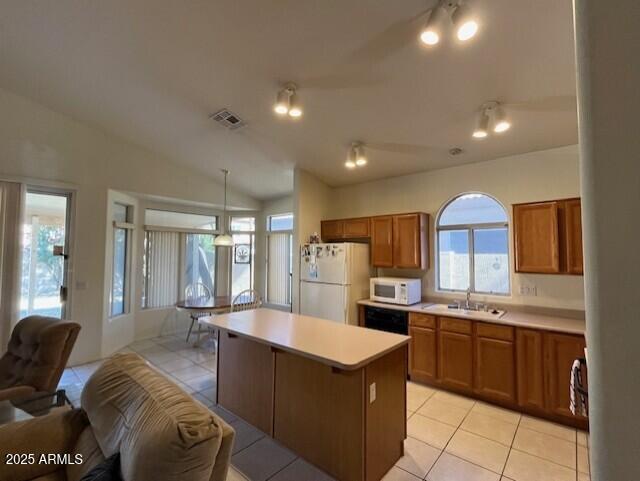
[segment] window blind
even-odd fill
[[[178,300],[179,281],[178,277],[180,257],[180,234],[176,232],[147,231],[147,241],[146,308],[173,306]]]
[[[290,233],[273,233],[268,235],[268,252],[267,287],[267,302],[273,304],[287,305],[291,303],[290,296]]]

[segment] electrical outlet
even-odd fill
[[[376,399],[376,384],[375,382],[369,385],[369,400],[370,404],[374,402]]]
[[[527,286],[521,285],[519,291],[520,295],[525,296],[537,296],[537,287],[535,286]]]

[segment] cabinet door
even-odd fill
[[[492,399],[512,403],[516,401],[515,388],[514,345],[512,341],[479,337],[476,339],[475,360],[475,391],[479,394]]]
[[[470,391],[473,386],[473,372],[472,367],[473,361],[472,357],[473,353],[472,336],[470,335],[444,331],[440,331],[438,335],[438,367],[439,379],[445,385],[460,390]]]
[[[344,220],[328,220],[326,221],[321,221],[321,237],[323,241],[334,240],[343,238],[344,234]]]
[[[513,206],[516,267],[516,272],[543,273],[558,273],[560,269],[559,254],[558,202],[542,202],[544,203],[525,204]]]
[[[435,380],[437,375],[436,366],[436,333],[435,329],[419,327],[410,327],[409,332],[411,338],[409,356],[409,372],[411,380],[427,382]]]
[[[545,351],[545,374],[547,397],[546,401],[547,409],[551,413],[564,416],[573,417],[569,408],[570,396],[569,392],[571,367],[574,360],[584,356],[585,341],[583,336],[554,333],[545,333],[544,347]]]
[[[368,238],[370,235],[370,228],[369,230],[370,218],[358,218],[356,219],[344,219],[344,225],[343,230],[344,238]]]
[[[541,410],[545,408],[544,381],[543,333],[535,330],[521,329],[517,329],[516,334],[516,338],[518,393],[518,404],[521,406]]]
[[[399,268],[422,268],[422,264],[421,219],[420,214],[406,214],[393,216],[393,221],[394,265]]]
[[[566,254],[566,264],[567,272],[571,274],[583,275],[583,251],[582,236],[581,213],[581,203],[580,199],[572,199],[565,202],[564,206],[565,214],[565,232]]]
[[[393,267],[393,216],[379,216],[371,218],[371,257],[372,265],[376,267]]]

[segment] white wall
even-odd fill
[[[639,209],[640,205],[640,138],[638,126],[638,110],[640,106],[640,63],[636,49],[640,42],[640,3],[636,0],[605,2],[598,0],[574,0],[578,76],[579,131],[580,135],[585,253],[585,275],[590,416],[591,479],[595,481],[628,481],[640,479],[640,417],[637,412],[640,394],[640,313],[638,306],[640,255],[638,244],[640,237]]]
[[[326,218],[352,217],[418,211],[431,214],[430,239],[431,267],[427,272],[399,270],[382,270],[381,274],[393,274],[423,278],[423,290],[425,295],[443,297],[461,297],[455,294],[436,292],[434,252],[435,238],[434,222],[441,207],[453,197],[463,192],[478,191],[492,195],[506,207],[511,218],[511,204],[574,197],[580,194],[578,149],[576,145],[497,159],[491,161],[381,180],[333,189],[329,196],[331,204]],[[581,276],[521,274],[512,274],[511,296],[474,296],[475,300],[510,304],[584,310],[583,280]],[[520,296],[519,291],[521,285],[537,287],[538,296]],[[513,273],[513,251],[510,255],[511,271]],[[513,246],[513,237],[510,229],[510,245]]]
[[[292,312],[299,312],[299,269],[300,251],[299,246],[307,242],[310,235],[316,233],[320,234],[320,220],[329,218],[331,202],[332,189],[321,181],[304,170],[296,169],[294,173],[294,191],[293,198],[294,228],[293,241],[294,247],[292,284]]]
[[[102,337],[113,335],[109,329],[103,332],[105,311],[104,298],[106,273],[105,262],[109,189],[222,205],[223,190],[220,184],[196,174],[166,158],[53,111],[0,88],[0,178],[10,180],[28,180],[34,184],[63,186],[75,191],[75,213],[74,251],[70,260],[72,269],[71,286],[70,317],[83,326],[70,363],[86,362],[110,353],[104,350],[120,343]],[[259,201],[231,189],[228,196],[230,205],[258,211],[262,207]],[[83,290],[75,289],[78,282],[87,287]]]

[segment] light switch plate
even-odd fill
[[[369,400],[370,404],[374,402],[376,399],[376,384],[375,382],[369,385]]]

